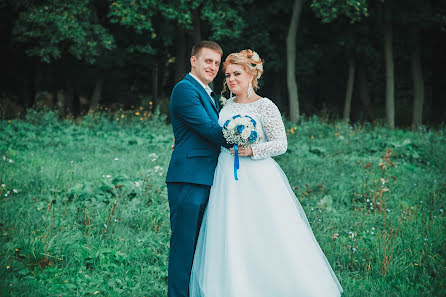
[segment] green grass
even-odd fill
[[[59,121],[53,112],[29,112],[26,120],[0,121],[2,161],[0,159],[0,253],[1,296],[167,296],[167,266],[170,230],[166,187],[164,181],[169,159],[172,140],[171,130],[160,115],[147,115],[143,110],[116,114],[98,114],[80,119]],[[344,288],[344,296],[445,296],[446,264],[445,200],[446,196],[446,136],[443,130],[413,132],[327,122],[314,117],[297,126],[288,124],[289,143],[288,152],[276,159],[289,178],[290,183],[304,208],[319,242]]]

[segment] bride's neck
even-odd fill
[[[241,103],[246,103],[250,102],[255,98],[258,96],[253,92],[252,93],[249,99],[246,91],[241,94],[237,94],[235,98],[236,102]]]

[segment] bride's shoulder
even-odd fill
[[[266,97],[262,97],[264,98],[261,98],[259,103],[261,104],[262,108],[262,110],[271,111],[279,111],[279,110],[276,104],[270,99]]]

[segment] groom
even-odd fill
[[[222,134],[222,129],[218,123],[218,114],[219,108],[217,96],[213,93],[208,84],[214,80],[218,72],[223,52],[221,48],[217,43],[210,41],[201,41],[193,47],[190,60],[191,70],[189,74],[173,88],[170,100],[170,114],[175,140],[175,147],[172,154],[166,178],[170,211],[171,232],[168,274],[168,297],[189,297],[189,281],[195,248],[204,212],[209,198],[210,188],[213,182],[214,173],[221,146],[229,147]]]

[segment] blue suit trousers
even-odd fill
[[[211,186],[187,183],[167,182],[169,206],[170,210],[171,235],[168,274],[168,297],[189,297],[189,283],[195,248],[199,233],[202,220],[209,198],[210,190]]]

